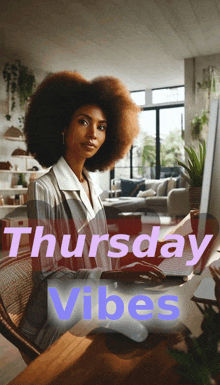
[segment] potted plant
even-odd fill
[[[203,177],[204,167],[206,152],[206,145],[205,140],[202,145],[199,141],[199,153],[198,155],[192,146],[185,146],[184,148],[188,155],[188,165],[184,163],[177,159],[178,164],[184,168],[188,174],[183,173],[183,177],[186,179],[190,186],[189,189],[189,197],[190,209],[199,209],[201,197],[201,192]]]
[[[195,140],[200,140],[201,138],[201,133],[203,129],[204,124],[208,124],[208,116],[206,111],[203,111],[202,115],[200,116],[197,115],[192,121],[191,126],[191,130],[192,138]]]
[[[220,327],[219,329],[220,321],[220,268],[209,268],[216,283],[215,288],[216,303],[215,307],[207,303],[204,310],[198,302],[197,306],[203,315],[203,321],[201,326],[202,334],[197,338],[188,336],[185,340],[187,347],[187,351],[169,350],[170,355],[178,362],[178,371],[184,379],[184,384],[191,385],[216,385],[220,384],[220,351],[219,347],[220,341]],[[215,309],[217,306],[217,312]]]
[[[6,83],[6,91],[9,99],[11,95],[11,107],[8,114],[6,114],[6,119],[9,120],[11,119],[11,112],[15,108],[16,104],[16,94],[19,98],[19,103],[22,107],[29,99],[33,93],[36,83],[34,74],[31,72],[27,66],[22,64],[18,59],[13,64],[5,63],[3,71],[3,78]]]

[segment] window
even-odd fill
[[[156,125],[156,110],[145,110],[140,113],[140,132],[139,136],[135,139],[132,152],[133,152],[133,177],[138,178],[144,177],[152,179],[155,178],[156,151],[156,133],[155,129]]]
[[[152,104],[172,103],[173,102],[180,102],[185,100],[185,87],[183,86],[179,86],[177,87],[163,88],[157,89],[153,89],[152,92]]]
[[[144,90],[142,91],[135,91],[131,92],[131,97],[135,103],[139,106],[144,106],[145,104],[145,92]]]
[[[184,103],[173,103],[175,99],[184,98],[184,86],[152,90],[152,94],[155,104],[159,99],[163,105],[157,105],[143,108],[140,114],[140,134],[135,140],[129,154],[117,163],[115,168],[111,173],[111,178],[143,178],[155,179],[165,178],[171,176],[178,176],[180,173],[180,168],[178,167],[176,158],[183,159],[184,155]],[[143,100],[143,95],[144,91],[131,92],[132,98],[134,94],[138,94],[142,95],[138,104]],[[165,98],[170,100],[171,104],[165,103]],[[154,94],[155,91],[161,92]],[[138,98],[134,101],[137,103]]]
[[[172,107],[168,108],[164,108],[159,110],[159,124],[160,146],[160,178],[165,178],[171,176],[177,177],[180,173],[180,168],[178,167],[176,158],[183,160],[184,154],[183,126],[184,116],[184,107]]]

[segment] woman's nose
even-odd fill
[[[95,125],[92,124],[88,126],[87,136],[91,138],[96,138],[96,136],[97,130]]]

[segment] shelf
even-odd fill
[[[49,170],[47,169],[45,170],[40,170],[36,171],[34,170],[30,171],[24,170],[0,170],[0,173],[19,173],[17,174],[24,173],[32,173],[30,174],[37,173],[45,173]]]
[[[34,158],[30,155],[10,155],[14,158],[23,158],[28,159],[32,159]]]
[[[16,141],[25,142],[25,138],[17,137],[10,137],[4,136],[4,139],[12,141]]]
[[[19,188],[13,187],[15,188],[0,188],[0,192],[5,191],[9,191],[10,192],[14,191],[23,192],[27,192],[28,189],[26,188]]]
[[[21,206],[23,205],[2,205],[1,207],[0,205],[0,209],[17,208]]]

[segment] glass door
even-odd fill
[[[139,136],[135,139],[134,144],[132,150],[132,160],[133,178],[146,178],[155,179],[156,146],[156,129],[155,131],[156,123],[156,110],[146,110],[141,112],[140,117],[140,132]]]
[[[178,166],[176,158],[183,159],[184,153],[184,140],[183,136],[184,130],[183,131],[184,113],[184,107],[174,107],[170,108],[161,108],[159,112],[160,113],[159,118],[160,126],[159,124],[160,140],[160,178],[165,178],[171,176],[175,177],[180,175],[180,169]]]

